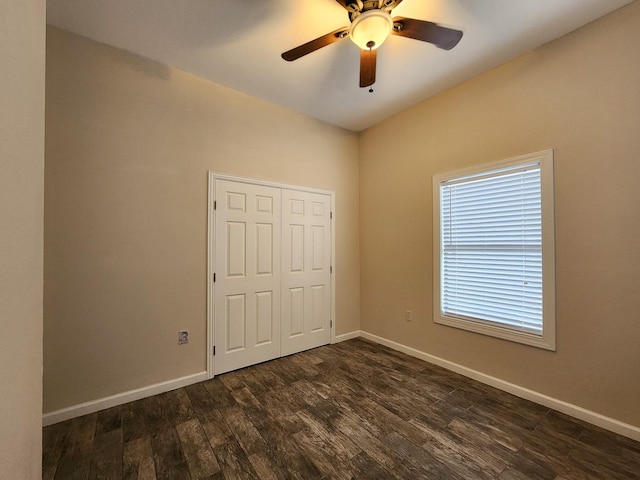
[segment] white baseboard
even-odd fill
[[[640,428],[563,401],[559,400],[469,368],[376,335],[365,331],[354,331],[335,336],[332,343],[337,343],[359,337],[364,338],[436,365],[525,399],[558,411],[613,432],[640,442]],[[196,374],[156,384],[104,398],[80,404],[52,412],[43,415],[43,426],[49,425],[105,409],[207,380],[207,371]]]
[[[207,371],[196,374],[160,383],[103,398],[83,403],[48,413],[43,415],[43,426],[47,426],[81,416],[119,405],[176,389],[199,382],[208,380]],[[358,330],[335,336],[332,343],[337,343],[356,338],[360,336],[360,331]]]
[[[472,379],[499,389],[519,397],[539,404],[613,432],[640,442],[640,428],[617,420],[569,403],[528,389],[441,358],[364,331],[360,331],[360,336],[364,338],[439,366]]]
[[[191,375],[125,392],[111,396],[83,403],[49,413],[43,415],[43,426],[46,426],[105,409],[126,403],[173,390],[202,381],[207,380],[207,372],[200,373]]]
[[[43,427],[64,421],[136,400],[173,390],[208,379],[207,371],[196,374],[160,383],[103,398],[83,403],[48,413],[43,415]],[[337,343],[356,338],[360,336],[360,331],[358,330],[335,336],[332,343]]]
[[[350,332],[344,334],[336,335],[331,343],[333,344],[360,337],[362,333],[358,330]]]

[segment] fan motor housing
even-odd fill
[[[360,15],[365,12],[372,10],[383,9],[387,11],[391,11],[391,7],[395,6],[396,0],[366,0],[360,1],[353,0],[348,6],[349,13],[348,11],[349,20],[352,22]],[[362,6],[360,9],[360,3]]]

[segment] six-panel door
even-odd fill
[[[214,286],[214,335],[216,350],[214,370],[217,374],[330,343],[331,296],[331,195],[227,180],[215,179],[214,269],[216,280]]]

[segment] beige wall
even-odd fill
[[[640,225],[640,138],[637,134],[640,111],[640,66],[636,56],[640,38],[640,1],[618,12],[433,98],[386,121],[357,137],[347,132],[144,59],[53,29],[48,29],[45,249],[45,412],[205,370],[206,296],[206,174],[208,170],[337,191],[337,334],[362,329],[499,378],[640,427],[639,349]],[[432,174],[546,149],[556,149],[557,352],[549,352],[434,324],[432,320]],[[190,329],[191,344],[178,348],[176,338],[179,329]],[[403,310],[413,310],[414,321],[404,322]]]
[[[416,106],[365,132],[360,139],[361,313],[362,329],[447,360],[640,427],[640,186],[640,2],[636,2],[592,24]],[[557,284],[557,351],[553,353],[432,323],[432,175],[549,148],[556,148],[555,161]],[[403,321],[403,310],[414,310],[414,322]]]
[[[42,294],[43,226],[44,136],[45,0],[7,0],[0,7],[0,273],[0,450],[0,479],[41,479],[42,353]]]
[[[207,171],[212,171],[336,191],[336,325],[338,334],[359,329],[358,151],[356,135],[198,78],[50,27],[47,40],[47,81],[45,219],[45,337],[44,412],[51,411],[206,370],[206,281]],[[190,331],[190,344],[178,348],[177,333],[184,328]]]

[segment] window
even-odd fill
[[[555,271],[553,185],[553,151],[549,150],[482,166],[434,176],[434,322],[555,351]]]

